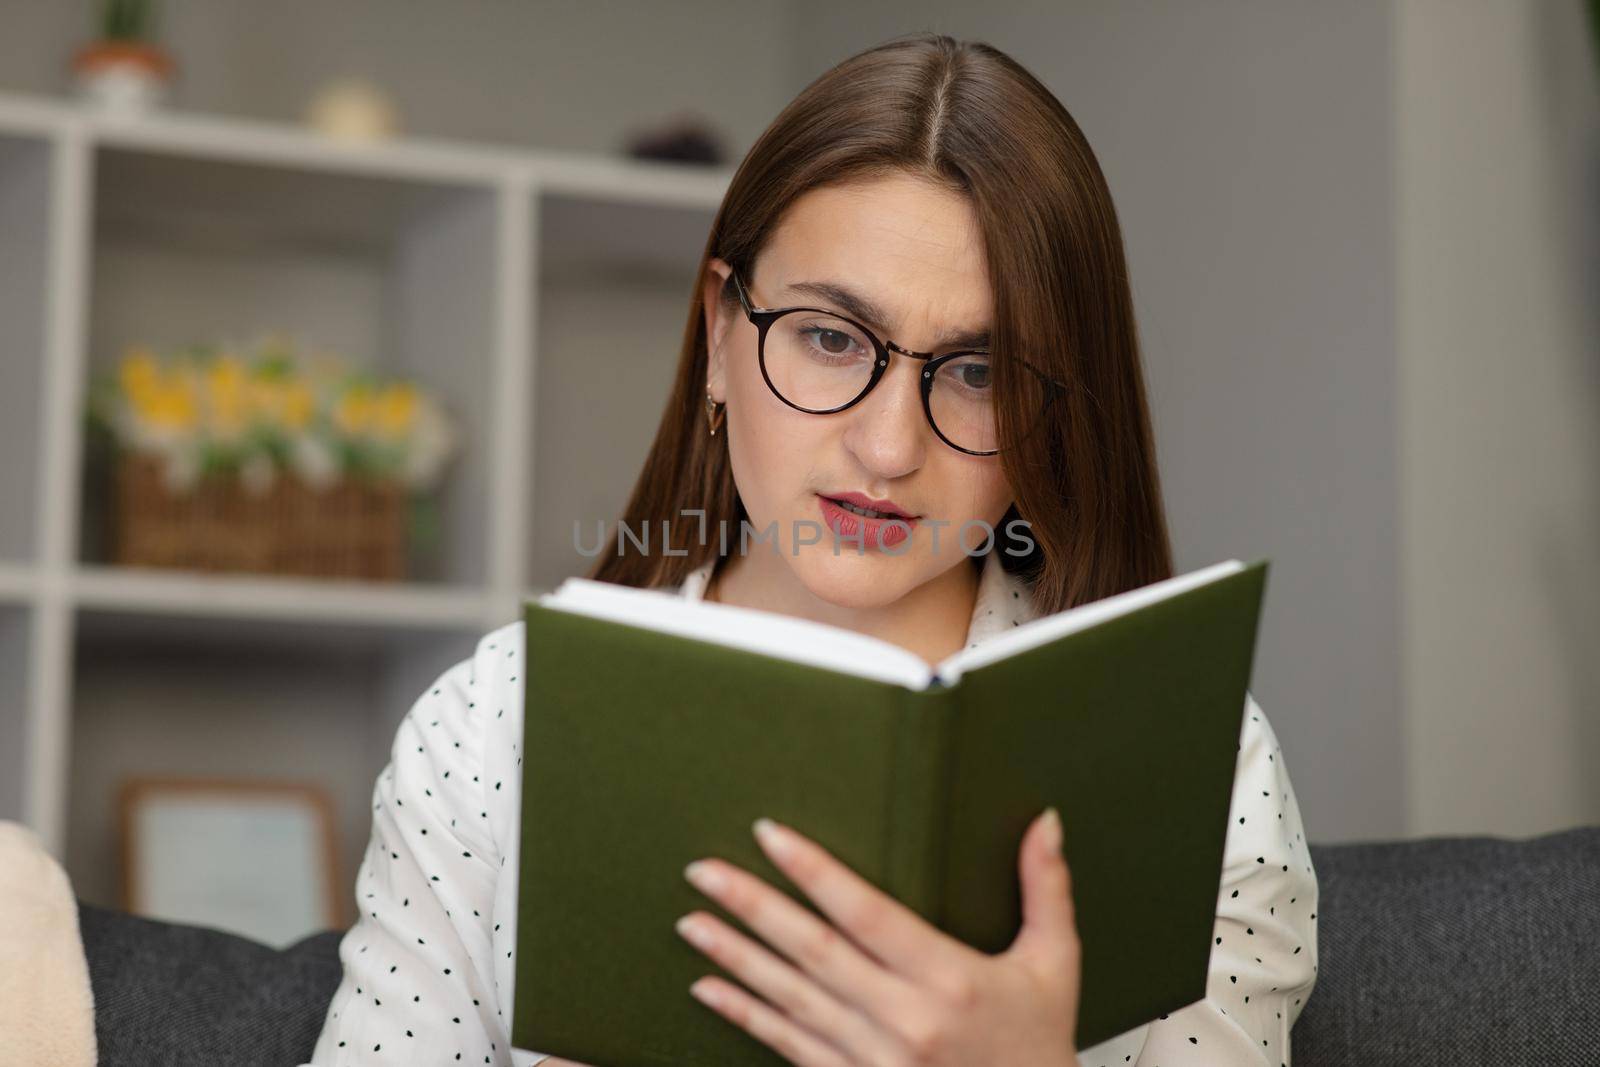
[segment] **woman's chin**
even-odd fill
[[[915,561],[908,556],[895,556],[869,549],[858,554],[853,544],[841,546],[837,556],[826,543],[803,549],[800,558],[790,561],[802,583],[818,598],[841,607],[864,609],[880,607],[893,603],[919,584],[921,573]]]

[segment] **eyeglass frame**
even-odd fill
[[[915,359],[928,361],[920,376],[920,395],[926,420],[937,437],[950,447],[969,455],[986,456],[999,454],[1003,449],[983,450],[968,449],[950,440],[939,428],[931,412],[931,394],[934,373],[944,363],[961,356],[992,354],[988,348],[966,349],[940,355],[909,350],[890,340],[880,339],[876,333],[858,321],[833,309],[805,305],[770,308],[754,306],[738,271],[735,267],[730,272],[741,307],[748,320],[758,328],[758,365],[764,380],[773,394],[788,407],[809,414],[834,414],[858,404],[872,391],[885,374],[891,351]],[[771,379],[765,365],[765,340],[770,324],[782,316],[799,311],[814,311],[847,322],[861,331],[874,345],[877,356],[868,382],[859,394],[843,405],[821,410],[804,408],[783,396]],[[1049,389],[1048,405],[1066,386],[1041,372],[1025,360],[1018,360],[1019,364],[1035,374]]]

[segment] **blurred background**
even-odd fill
[[[0,817],[27,822],[64,861],[81,898],[275,939],[347,921],[372,795],[396,725],[428,683],[518,613],[520,597],[584,570],[569,522],[617,514],[654,430],[688,310],[693,269],[732,166],[793,94],[836,61],[897,34],[932,28],[1006,49],[1056,93],[1084,130],[1108,177],[1126,239],[1178,569],[1262,556],[1273,560],[1252,688],[1276,728],[1312,841],[1327,842],[1456,834],[1528,835],[1600,821],[1600,34],[1585,0],[1021,2],[334,0],[0,1],[0,712]]]

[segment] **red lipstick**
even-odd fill
[[[906,540],[917,520],[889,501],[874,501],[856,492],[833,497],[816,494],[820,509],[826,523],[841,540],[848,539],[852,544],[859,537],[864,549],[880,548],[892,549]],[[876,518],[857,514],[841,506],[840,501],[886,513],[882,518]]]

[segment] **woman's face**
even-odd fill
[[[969,560],[958,539],[965,523],[978,519],[995,531],[996,546],[1006,543],[999,523],[1013,500],[997,457],[960,453],[935,435],[923,412],[919,380],[926,361],[892,353],[883,377],[863,400],[843,411],[822,415],[794,410],[771,392],[758,367],[758,331],[736,304],[727,309],[717,299],[730,265],[714,258],[703,296],[709,346],[708,387],[713,399],[727,403],[725,425],[733,475],[754,532],[744,555],[761,570],[785,566],[812,594],[830,603],[859,608],[886,605]],[[883,311],[882,323],[852,315],[887,340],[917,352],[956,351],[936,342],[956,332],[990,331],[992,311],[985,257],[972,209],[964,197],[907,174],[811,190],[790,207],[744,282],[753,307],[814,306],[850,314],[850,308],[794,286],[818,282],[849,290]],[[821,498],[851,493],[891,502],[917,519],[907,540],[881,548],[867,526],[863,552],[847,539],[834,552],[836,511]],[[985,526],[968,527],[965,544],[974,552],[985,548]],[[753,540],[775,522],[777,549]],[[738,555],[739,530],[728,530],[729,550]]]

